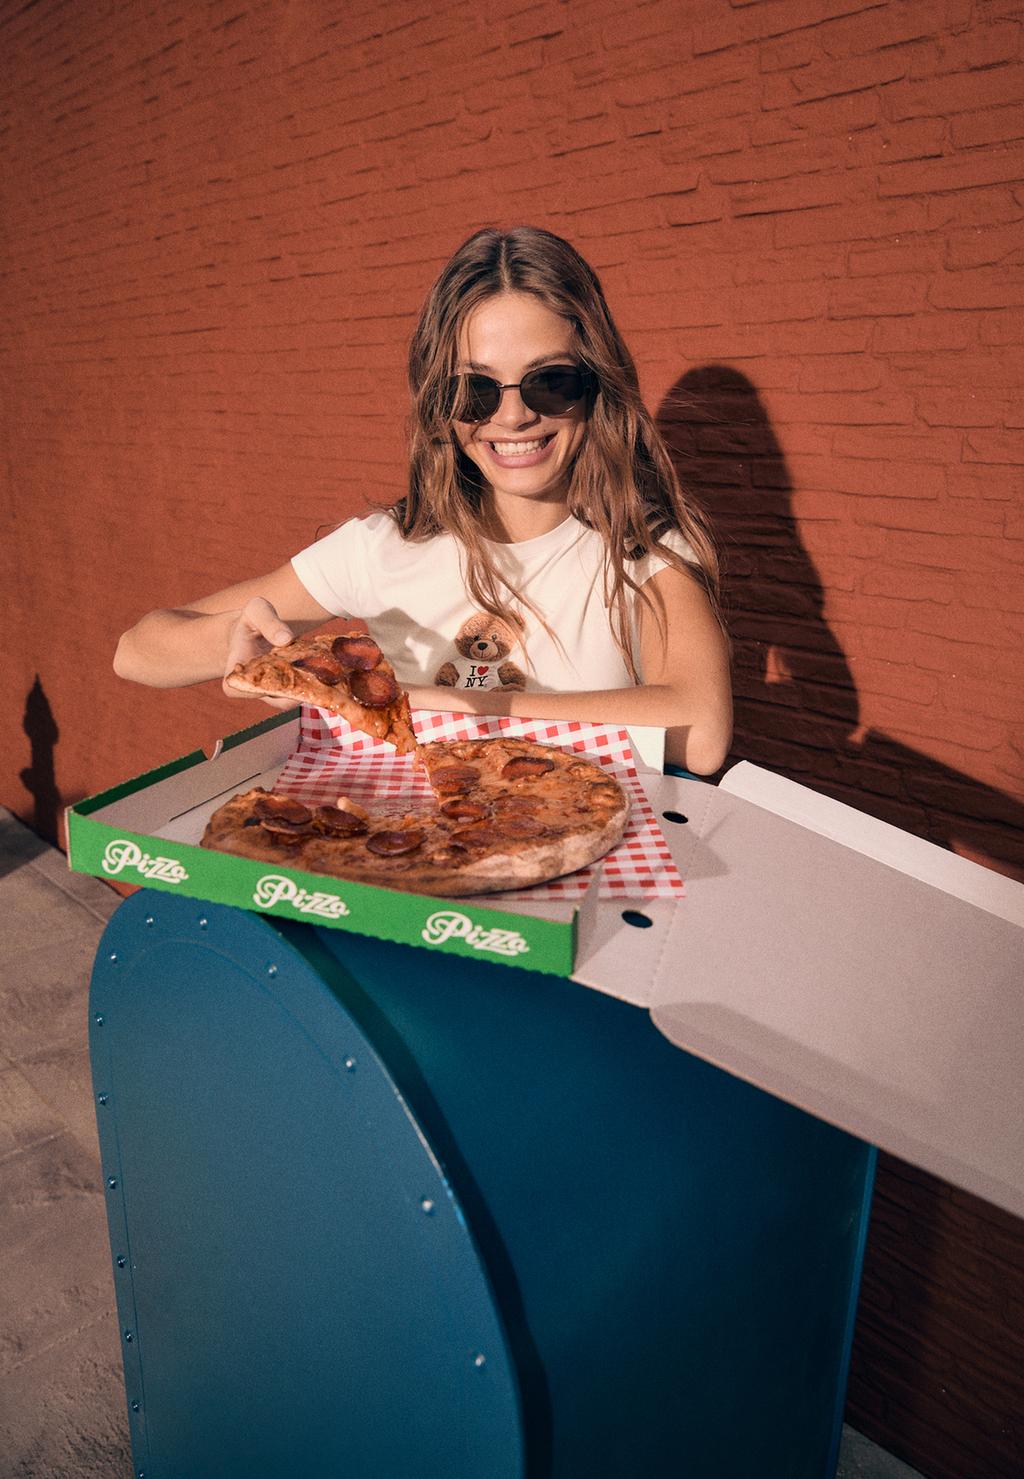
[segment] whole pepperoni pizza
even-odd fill
[[[601,857],[621,840],[630,808],[624,790],[602,766],[565,750],[518,738],[437,742],[418,747],[418,762],[425,767],[434,803],[411,811],[368,811],[342,798],[337,806],[308,807],[297,800],[257,788],[233,798],[212,815],[201,844],[259,860],[399,890],[449,896],[464,896],[526,887],[570,873]]]

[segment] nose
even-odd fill
[[[529,409],[522,400],[519,387],[511,385],[503,388],[501,401],[492,418],[492,422],[509,430],[527,425],[538,418],[538,414]]]

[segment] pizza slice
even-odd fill
[[[337,713],[356,730],[394,746],[398,753],[412,753],[417,747],[407,695],[400,688],[394,670],[372,638],[359,632],[339,635],[312,635],[299,638],[235,666],[224,682],[234,691],[248,695],[286,698]]]

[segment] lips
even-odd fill
[[[491,457],[499,466],[509,468],[530,467],[544,460],[553,445],[557,433],[553,432],[541,437],[505,440],[487,440],[485,444]]]

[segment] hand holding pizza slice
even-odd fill
[[[397,753],[409,753],[417,749],[407,695],[400,688],[393,669],[372,637],[355,631],[337,635],[312,635],[297,638],[238,664],[224,678],[225,688],[241,694],[307,704],[339,714],[356,730],[395,746]]]

